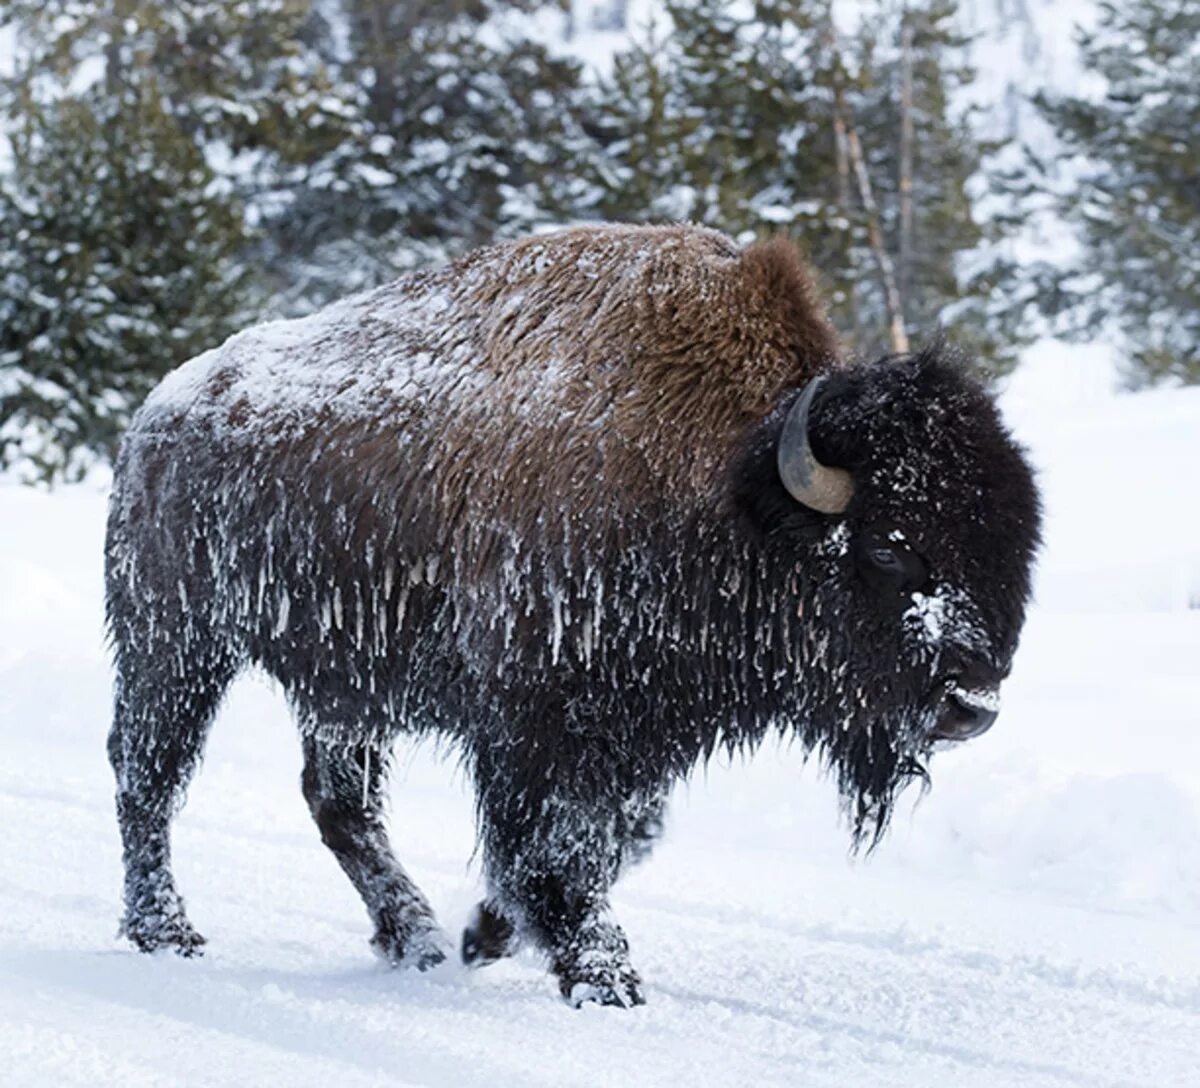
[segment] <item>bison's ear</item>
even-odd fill
[[[776,462],[780,479],[793,499],[811,509],[824,514],[833,515],[844,513],[849,506],[854,494],[853,476],[848,470],[822,464],[813,453],[809,433],[812,408],[824,378],[819,376],[808,383],[789,411],[781,430],[776,453]]]

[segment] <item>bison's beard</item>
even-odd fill
[[[925,765],[929,750],[928,731],[924,714],[904,715],[885,723],[865,711],[822,735],[817,747],[822,763],[835,780],[851,830],[854,849],[873,849],[886,833],[899,794],[916,779],[926,788],[930,780]]]
[[[865,678],[857,678],[850,662],[843,667],[830,666],[828,656],[820,669],[813,670],[800,695],[800,737],[806,749],[815,755],[836,784],[852,834],[854,850],[874,848],[886,833],[899,795],[916,779],[927,789],[929,780],[926,764],[932,747],[931,732],[937,709],[923,692],[924,669],[890,677],[880,669]]]

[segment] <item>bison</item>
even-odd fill
[[[306,318],[251,328],[170,373],[135,416],[117,460],[106,543],[107,616],[117,675],[110,744],[125,871],[123,933],[139,948],[196,953],[204,941],[189,922],[170,869],[170,826],[223,693],[240,670],[255,664],[280,683],[294,711],[304,750],[302,788],[322,838],[366,902],[376,951],[392,965],[432,966],[448,953],[429,903],[390,850],[381,811],[389,752],[396,737],[437,735],[456,746],[473,781],[486,894],[461,940],[464,961],[485,964],[526,940],[544,952],[569,1003],[640,1004],[640,983],[607,897],[621,870],[650,849],[672,784],[719,750],[749,751],[774,731],[794,738],[835,777],[857,843],[878,842],[902,786],[920,778],[937,743],[973,737],[992,724],[1023,621],[1039,530],[1039,502],[1030,470],[988,395],[942,345],[864,365],[844,362],[808,270],[787,241],[739,247],[721,233],[692,227],[592,226],[500,245],[348,299]]]

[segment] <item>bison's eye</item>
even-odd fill
[[[893,529],[881,531],[868,531],[860,540],[858,548],[859,567],[865,579],[881,591],[909,591],[920,588],[927,579],[928,573],[924,562],[908,545],[899,532]]]
[[[869,550],[869,557],[872,563],[882,571],[887,572],[903,572],[902,560],[892,547],[876,547]]]

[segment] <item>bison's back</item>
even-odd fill
[[[835,344],[804,272],[789,248],[769,245],[740,253],[726,237],[700,228],[599,227],[578,229],[479,251],[442,270],[412,275],[304,318],[254,327],[177,369],[154,391],[132,425],[131,442],[148,433],[170,433],[176,443],[211,444],[232,454],[277,445],[281,456],[370,456],[403,457],[404,448],[421,445],[426,477],[447,477],[448,491],[468,487],[459,471],[466,460],[501,473],[495,484],[507,493],[520,493],[531,472],[593,480],[632,489],[682,469],[698,485],[736,432],[769,409],[782,387],[831,357]]]

